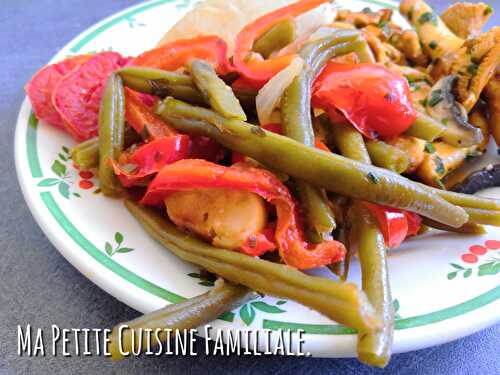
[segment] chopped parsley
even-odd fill
[[[445,186],[439,177],[435,177],[434,180],[435,183],[440,189],[445,190],[446,188]]]
[[[436,15],[432,12],[425,12],[420,16],[418,21],[419,21],[420,24],[424,24],[428,22],[430,22],[435,25],[437,25],[437,19]]]
[[[436,167],[435,168],[435,172],[439,175],[441,176],[445,174],[445,168],[444,164],[442,160],[439,156],[436,155],[435,160]]]
[[[442,94],[442,90],[441,89],[437,89],[432,91],[429,99],[427,103],[430,107],[433,107],[442,101],[444,98]]]
[[[379,177],[374,174],[375,173],[369,172],[367,175],[368,179],[374,184],[378,184],[380,181]]]
[[[408,12],[407,16],[410,22],[412,21],[414,9],[411,6]]]
[[[472,63],[467,66],[467,72],[473,76],[477,74],[478,69],[478,65],[474,63]]]
[[[437,48],[438,45],[436,41],[432,40],[429,44],[429,48],[435,50],[433,49]]]
[[[252,134],[254,134],[260,136],[266,136],[266,134],[264,130],[261,127],[257,126],[252,126],[250,130]]]
[[[425,146],[425,152],[432,154],[436,152],[436,150],[433,144],[429,142],[427,142]]]
[[[420,85],[419,87],[412,78],[408,77],[405,78],[407,79],[410,89],[413,91],[417,91],[420,89]]]
[[[488,4],[483,13],[484,16],[486,16],[492,13],[493,11],[492,7],[489,5]]]
[[[441,122],[443,125],[447,125],[449,121],[449,119],[447,118],[443,118],[442,120],[441,118]]]
[[[388,24],[388,21],[386,20],[380,20],[377,26],[380,28],[382,28]]]

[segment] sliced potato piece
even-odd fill
[[[214,245],[229,249],[239,249],[249,237],[261,231],[267,224],[267,213],[264,200],[256,194],[246,191],[223,189],[198,189],[198,190],[174,192],[165,199],[168,216],[178,226],[189,230],[212,242]]]

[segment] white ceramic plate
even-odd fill
[[[26,200],[36,220],[55,247],[81,272],[100,287],[126,304],[144,313],[157,309],[170,302],[177,302],[209,290],[203,281],[195,277],[199,269],[178,259],[147,236],[140,226],[119,202],[94,193],[95,180],[86,175],[80,176],[68,158],[67,148],[75,144],[69,136],[45,124],[39,124],[31,114],[30,104],[26,99],[21,108],[16,129],[15,150],[17,173]],[[435,345],[459,338],[499,322],[500,316],[500,229],[488,227],[488,234],[481,236],[466,236],[435,232],[407,242],[402,249],[391,253],[389,261],[391,283],[397,314],[394,348],[397,353]],[[238,329],[305,329],[305,349],[316,356],[333,357],[355,356],[355,336],[352,331],[295,302],[266,297],[251,302],[214,322],[214,327]],[[53,61],[61,60],[67,55],[111,49],[126,55],[135,55],[153,46],[163,33],[193,5],[191,0],[156,0],[133,7],[104,20],[75,38],[54,57]],[[395,7],[393,2],[367,0],[337,2],[351,9]],[[356,261],[350,278],[359,283],[359,268]],[[487,195],[500,197],[500,190],[490,190]]]

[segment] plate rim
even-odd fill
[[[14,154],[18,180],[25,200],[33,216],[44,233],[60,253],[85,276],[99,287],[129,306],[139,310],[143,300],[126,293],[114,283],[109,282],[110,274],[120,280],[125,280],[141,293],[146,292],[173,304],[186,298],[156,285],[143,278],[107,257],[106,265],[94,256],[71,234],[72,228],[66,224],[71,222],[54,200],[51,192],[30,192],[31,179],[44,176],[39,168],[39,175],[33,170],[39,162],[38,158],[36,133],[39,127],[30,123],[22,125],[23,118],[28,116],[28,123],[34,118],[30,108],[29,100],[25,98],[20,109],[16,125]],[[413,330],[458,318],[473,312],[480,312],[483,307],[500,302],[500,284],[498,286],[476,297],[462,303],[429,313],[401,319],[395,334],[404,330]],[[73,53],[77,53],[89,42],[112,26],[129,17],[158,6],[183,0],[152,0],[125,9],[105,18],[79,34],[64,46],[61,50],[68,48]],[[307,331],[317,337],[339,335],[354,336],[353,331],[337,324],[306,324],[263,319],[262,329],[282,329],[308,327]],[[446,342],[472,333],[500,321],[500,316],[492,317],[485,313],[477,324],[444,336],[441,342]],[[82,261],[81,255],[70,254],[59,233],[55,233],[44,216],[47,212],[68,237],[75,242],[91,258]],[[146,289],[108,266],[112,263],[142,280],[138,284],[151,284]],[[394,2],[375,0],[360,0],[376,5],[396,7]],[[94,271],[96,263],[108,271],[105,276],[99,276],[100,272],[89,272],[91,266]],[[35,199],[38,194],[48,210],[43,213]],[[77,228],[73,227],[83,238],[101,254],[103,253],[85,237]],[[27,152],[22,155],[23,146]],[[414,319],[418,324],[410,324]],[[452,314],[451,310],[460,310]],[[443,318],[436,319],[436,314]],[[259,326],[251,329],[261,329]],[[31,176],[26,176],[28,171]],[[430,345],[436,345],[435,341]]]

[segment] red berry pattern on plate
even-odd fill
[[[449,263],[454,270],[447,274],[447,279],[450,280],[455,279],[457,275],[462,274],[463,278],[467,278],[471,276],[476,269],[478,276],[494,275],[500,272],[500,259],[497,250],[500,250],[500,241],[496,240],[488,240],[482,245],[476,245],[470,246],[467,253],[462,254],[460,258],[464,265],[462,265],[455,263]],[[479,264],[479,266],[473,266]]]

